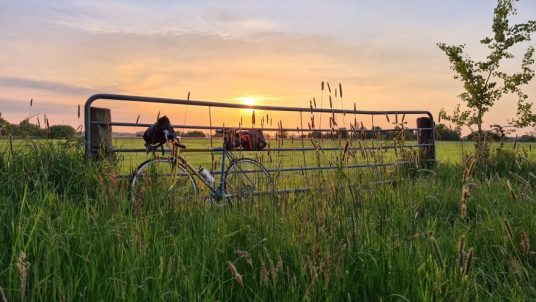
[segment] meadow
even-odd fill
[[[440,163],[434,168],[387,171],[379,169],[354,172],[338,169],[309,178],[308,184],[317,189],[307,193],[281,195],[274,199],[214,208],[203,202],[170,204],[165,198],[154,197],[154,202],[134,211],[128,199],[126,182],[118,176],[150,155],[142,154],[121,156],[119,162],[98,161],[89,163],[85,162],[80,141],[16,141],[12,153],[5,141],[0,142],[0,287],[7,300],[216,300],[223,301],[246,300],[382,300],[386,301],[443,300],[504,300],[523,301],[536,299],[536,253],[530,243],[536,241],[536,185],[535,150],[527,144],[506,145],[503,152],[495,152],[487,165],[474,165],[462,155],[462,150],[472,151],[471,144],[439,142],[437,152]],[[211,164],[206,154],[187,154],[195,165]],[[142,140],[117,140],[117,146],[142,147]],[[395,183],[372,184],[367,181],[380,176],[397,179]],[[278,161],[289,165],[304,159],[298,154]],[[207,147],[207,140],[184,140],[190,146]]]
[[[239,157],[253,158],[257,160],[270,170],[277,170],[283,168],[293,168],[326,166],[336,166],[340,163],[346,140],[315,140],[315,144],[320,145],[325,149],[318,151],[310,139],[291,139],[279,140],[271,139],[267,141],[272,149],[277,148],[285,151],[259,152],[233,152]],[[412,154],[418,152],[419,148],[413,148],[409,147],[392,149],[373,149],[362,152],[362,148],[376,148],[393,146],[393,140],[366,140],[350,142],[349,149],[354,151],[342,165],[387,164],[394,162],[409,160]],[[205,167],[213,170],[217,180],[219,175],[221,158],[221,152],[215,152],[211,154],[210,150],[215,147],[221,147],[223,143],[221,139],[215,138],[211,141],[207,138],[184,138],[183,143],[188,147],[180,153],[194,168]],[[474,149],[474,142],[438,141],[436,149],[436,157],[439,164],[460,165],[465,157]],[[132,173],[140,163],[153,157],[153,154],[145,152],[138,152],[134,153],[117,153],[117,170],[126,175]],[[310,185],[306,175],[300,171],[291,172],[273,172],[273,177],[278,187],[301,187]],[[531,161],[536,161],[536,143],[521,143],[505,142],[501,149],[509,151],[515,151],[518,155]],[[143,140],[139,138],[122,138],[114,140],[114,147],[124,149],[143,149]],[[392,171],[387,168],[378,173],[369,173],[368,178],[375,178],[379,180],[391,177],[387,172]],[[415,141],[404,141],[405,146],[411,146],[418,143]],[[498,143],[493,143],[491,149],[496,149],[502,146]],[[349,169],[345,173],[363,173],[363,171],[353,171]],[[300,151],[301,146],[310,150],[304,152]],[[402,148],[407,154],[406,159],[401,153]],[[161,152],[156,152],[156,156],[161,156]],[[306,172],[313,175],[317,172]]]

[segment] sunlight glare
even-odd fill
[[[237,99],[239,100],[245,104],[245,105],[254,106],[256,105],[256,98],[252,97],[242,97]]]

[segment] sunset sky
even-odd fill
[[[190,90],[192,99],[241,102],[246,98],[255,98],[258,104],[308,107],[310,98],[320,96],[320,81],[343,84],[345,105],[349,108],[356,102],[359,109],[375,110],[390,109],[424,109],[436,114],[442,107],[450,111],[458,101],[457,96],[462,90],[461,84],[454,79],[446,56],[437,48],[436,43],[467,44],[471,56],[486,55],[478,41],[490,33],[492,13],[496,2],[491,0],[443,0],[315,1],[311,0],[273,1],[77,1],[30,1],[0,0],[0,111],[3,117],[12,122],[18,122],[29,114],[29,99],[34,98],[32,113],[46,113],[52,124],[78,124],[77,109],[93,93],[111,93],[180,98],[185,98]],[[134,121],[140,113],[142,121],[152,121],[159,110],[172,110],[164,107],[131,104],[112,107],[115,120]],[[503,100],[489,115],[486,123],[503,123],[515,113],[515,101]],[[519,14],[514,19],[519,22],[536,18],[536,0],[522,0],[518,5]],[[206,113],[191,111],[187,121],[192,122]],[[536,82],[524,90],[534,99],[536,95]],[[168,115],[183,119],[183,107]]]

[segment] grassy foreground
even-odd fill
[[[536,178],[533,166],[503,165],[501,169],[488,174],[478,172],[465,183],[467,211],[466,218],[461,218],[462,175],[467,167],[446,163],[432,171],[422,170],[394,185],[370,185],[365,181],[369,175],[349,175],[342,171],[322,175],[313,180],[321,190],[306,194],[282,196],[278,199],[215,209],[200,203],[191,205],[169,205],[166,200],[156,199],[135,213],[127,200],[126,185],[114,175],[114,168],[106,163],[86,164],[82,158],[82,149],[75,143],[32,143],[19,145],[14,155],[2,148],[0,159],[0,285],[8,300],[192,300],[427,300],[528,300],[536,298],[536,255],[529,243],[536,242]]]

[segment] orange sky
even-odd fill
[[[441,41],[458,44],[467,43],[470,54],[485,55],[477,42],[489,32],[494,1],[433,1],[415,0],[400,2],[389,0],[375,2],[361,1],[310,2],[212,1],[188,2],[156,1],[152,3],[119,1],[102,2],[22,1],[4,3],[0,15],[0,113],[11,122],[17,122],[30,114],[29,99],[34,98],[32,113],[46,113],[52,124],[78,124],[77,106],[94,93],[110,93],[179,98],[185,98],[189,90],[193,99],[232,102],[241,102],[238,98],[255,97],[259,104],[308,107],[310,98],[320,99],[320,81],[343,84],[345,106],[352,109],[354,101],[363,110],[423,109],[436,113],[442,108],[452,110],[463,87],[454,78],[447,59],[434,43]],[[184,122],[184,108],[132,104],[112,106],[114,119],[120,121],[135,121],[139,113],[143,122],[152,122],[159,111],[169,114],[175,124]],[[504,123],[515,114],[515,101],[506,99],[490,112],[486,123]],[[536,15],[536,3],[526,0],[520,2],[517,20],[522,21]],[[192,123],[203,120],[207,113],[190,108],[185,121]],[[214,117],[219,122],[227,119],[238,120],[240,115],[247,116],[249,112],[226,112]],[[524,89],[533,99],[536,94],[536,83]]]

